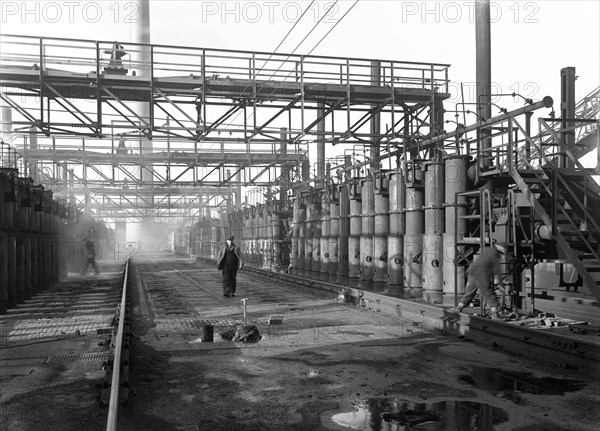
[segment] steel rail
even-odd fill
[[[125,315],[127,295],[127,284],[129,268],[129,259],[127,259],[125,266],[119,315],[119,320],[112,370],[112,376],[109,406],[106,431],[116,431],[117,429],[118,408],[120,384],[121,357]]]

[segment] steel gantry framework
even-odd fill
[[[378,156],[404,148],[405,144],[440,134],[443,122],[442,101],[449,97],[448,65],[443,64],[283,54],[98,41],[0,35],[0,79],[5,143],[22,156],[26,175],[33,176],[72,201],[80,203],[104,219],[138,221],[151,217],[170,220],[197,216],[203,208],[242,204],[241,187],[263,187],[283,197],[296,184],[324,176],[324,160],[310,164],[326,144],[354,158]],[[11,163],[5,154],[2,164]]]

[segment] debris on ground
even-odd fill
[[[262,337],[259,330],[256,325],[246,325],[240,324],[226,330],[220,333],[221,337],[226,340],[231,341],[240,342],[255,342],[259,341]]]

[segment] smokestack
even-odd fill
[[[476,53],[476,97],[478,121],[482,121],[491,118],[491,47],[490,0],[478,0],[475,5]],[[491,138],[487,137],[491,134],[489,130],[482,130],[481,146],[480,150],[484,150],[491,147]],[[489,153],[485,153],[483,160],[479,162],[481,166],[491,166],[492,160]]]

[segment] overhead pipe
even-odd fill
[[[437,146],[447,140],[452,139],[483,127],[491,126],[497,123],[543,108],[549,108],[553,106],[553,99],[549,96],[545,96],[543,99],[530,105],[525,106],[489,119],[485,121],[476,123],[465,127],[460,127],[453,131],[427,139],[423,141],[406,145],[396,150],[379,157],[379,160],[384,160],[391,157],[399,156],[414,149],[426,150]],[[343,170],[350,171],[353,169],[359,169],[364,166],[371,164],[370,160],[362,162],[357,162]]]

